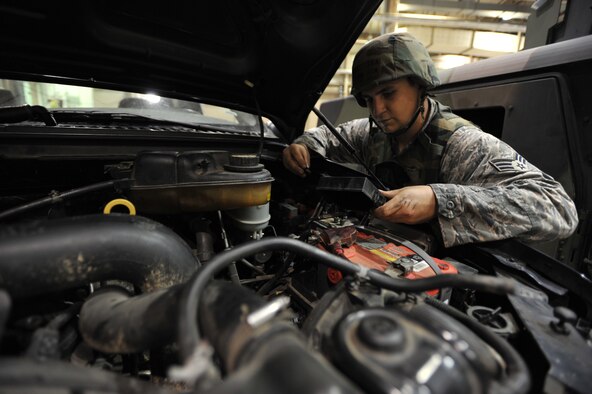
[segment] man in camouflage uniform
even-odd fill
[[[337,127],[342,136],[351,143],[365,162],[392,190],[383,193],[389,200],[374,212],[377,217],[394,222],[412,224],[431,222],[438,227],[445,247],[474,242],[489,241],[516,237],[524,241],[546,241],[569,236],[577,226],[577,214],[574,204],[558,182],[529,163],[508,145],[454,114],[445,106],[427,96],[427,91],[440,84],[435,69],[425,47],[410,35],[403,33],[383,35],[371,41],[361,49],[354,60],[352,93],[360,105],[369,108],[370,118],[350,121]],[[337,162],[354,162],[353,158],[325,126],[307,131],[283,151],[284,166],[302,177],[310,165],[309,148]]]

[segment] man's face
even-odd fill
[[[381,127],[385,133],[394,133],[406,126],[413,116],[418,106],[419,87],[410,83],[407,77],[386,83],[361,94],[366,103],[372,117]]]

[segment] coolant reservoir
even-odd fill
[[[140,153],[135,160],[130,198],[139,210],[148,213],[164,214],[188,212],[199,212],[234,209],[267,204],[270,199],[272,176],[259,162],[256,155],[240,154],[231,154],[226,151],[197,151],[181,152],[157,151]]]

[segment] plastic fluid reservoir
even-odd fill
[[[166,151],[140,152],[135,160],[130,193],[130,198],[139,210],[148,213],[165,214],[187,212],[202,212],[216,210],[225,210],[264,205],[270,201],[272,176],[259,162],[257,156],[252,154],[231,154],[226,151],[190,151],[186,152]]]

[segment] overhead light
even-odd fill
[[[142,97],[143,98],[147,100],[149,102],[153,104],[160,102],[161,98],[161,97],[154,94],[143,94]]]
[[[466,64],[470,63],[471,59],[467,56],[457,55],[441,55],[443,56],[438,56],[434,58],[434,63],[435,61],[436,68],[441,70],[448,69],[460,66]]]
[[[511,12],[502,12],[502,15],[501,13],[500,18],[504,21],[508,21],[514,18],[515,17],[515,13]]]
[[[516,35],[496,32],[488,32],[478,31],[474,33],[473,48],[495,52],[507,52],[509,53],[516,52],[518,48],[518,38]]]
[[[398,16],[401,17],[415,19],[420,19],[439,20],[443,20],[456,19],[449,16],[439,15],[427,14],[405,13],[398,13]]]

